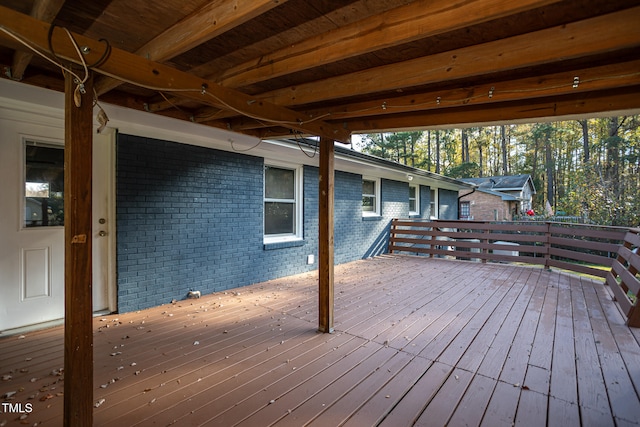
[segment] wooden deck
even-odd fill
[[[317,275],[304,274],[133,313],[97,317],[94,324],[94,422],[95,426],[301,425],[334,426],[477,426],[640,426],[640,330],[627,327],[603,283],[555,271],[501,264],[489,264],[405,256],[386,256],[336,266],[335,334],[317,334]],[[31,405],[31,413],[22,415],[0,410],[0,425],[61,425],[63,401],[63,331],[61,327],[0,339],[0,395],[4,403]]]

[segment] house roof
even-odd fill
[[[300,133],[347,142],[351,133],[575,117],[640,110],[640,32],[636,31],[640,16],[637,0],[485,0],[452,2],[367,0],[251,0],[166,0],[159,2],[136,0],[87,1],[83,0],[0,0],[0,60],[5,68],[2,77],[63,91],[62,66],[70,61],[95,71],[95,91],[102,102],[268,139],[287,137]],[[80,66],[75,72],[83,79],[86,71]]]
[[[395,172],[396,176],[390,175],[385,176],[391,179],[398,179],[398,176],[402,176],[403,180],[413,180],[414,178],[421,179],[426,179],[423,183],[432,182],[437,182],[440,187],[458,190],[474,187],[474,184],[442,175],[433,172],[403,164],[344,147],[336,146],[335,153],[338,160],[343,159],[352,163],[363,163],[367,165],[367,171],[374,167],[382,170],[386,170]],[[307,139],[302,140],[285,140],[283,141],[299,147],[301,145],[308,149],[312,150],[317,149],[317,142]]]
[[[536,193],[535,187],[529,174],[518,174],[520,175],[498,176],[475,178],[461,178],[461,180],[468,183],[477,185],[480,190],[491,190],[503,192],[504,191],[522,191],[526,185],[530,185],[532,193]]]

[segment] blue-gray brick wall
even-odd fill
[[[318,168],[307,166],[303,168],[304,237],[303,242],[263,245],[263,181],[264,159],[249,155],[120,134],[117,143],[117,191],[116,202],[118,311],[123,312],[133,311],[185,298],[189,290],[199,290],[205,294],[317,269],[318,237]],[[389,226],[392,218],[408,216],[408,183],[386,180],[381,181],[382,216],[374,218],[362,217],[362,175],[336,171],[335,182],[335,264],[381,254],[387,251]],[[422,187],[421,206],[428,217],[428,187]],[[317,256],[314,264],[306,265],[309,254]]]
[[[420,213],[419,218],[424,219],[430,219],[430,205],[431,197],[430,190],[431,190],[430,186],[419,186],[420,202]]]
[[[443,189],[439,189],[438,197],[439,205],[439,214],[437,218],[445,220],[454,220],[458,219],[458,192],[450,190]]]

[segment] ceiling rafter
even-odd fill
[[[491,104],[554,96],[561,96],[607,89],[614,79],[617,87],[637,86],[640,75],[640,59],[618,64],[594,67],[580,70],[579,75],[572,71],[542,75],[538,77],[499,81],[480,85],[444,90],[431,90],[409,95],[403,95],[341,105],[337,107],[304,111],[307,116],[314,117],[323,116],[328,121],[336,121],[361,118],[374,115],[381,116],[396,114],[424,112],[438,109]],[[221,114],[215,115],[221,110],[211,109],[208,117],[203,110],[193,120],[202,123],[224,120],[228,128],[240,131],[265,127],[264,123],[241,117],[222,119]]]
[[[345,143],[350,143],[350,131],[340,126],[330,125],[321,120],[306,118],[302,114],[277,105],[262,101],[232,89],[225,88],[212,82],[116,48],[112,48],[106,60],[93,69],[99,73],[113,77],[117,77],[137,85],[158,90],[179,91],[181,96],[201,103],[235,111],[241,114],[260,118],[300,132],[329,138]],[[49,40],[49,24],[0,6],[0,25],[18,35],[43,50],[51,43],[59,57],[80,64],[81,60],[77,56],[77,51],[65,33],[59,29],[52,32]],[[76,34],[72,34],[78,45],[85,47],[86,54],[84,60],[88,63],[99,62],[105,49],[104,43]],[[9,35],[0,31],[0,39],[8,39]]]
[[[31,15],[34,18],[49,23],[53,22],[53,21],[63,5],[65,0],[35,0],[32,8]],[[10,71],[12,79],[21,80],[27,67],[31,61],[33,54],[29,52],[19,51],[15,51]]]
[[[505,4],[504,0],[488,0],[444,2],[435,6],[432,0],[421,0],[371,17],[314,37],[272,53],[265,55],[224,71],[216,80],[223,85],[236,88],[300,71],[376,51],[493,20],[524,11],[559,2],[561,0],[533,0],[513,1]]]
[[[530,34],[517,36],[398,63],[378,67],[260,94],[260,98],[277,104],[290,106],[307,104],[383,91],[403,90],[410,87],[478,76],[482,74],[503,72],[550,63],[561,58],[565,60],[576,57],[640,46],[640,32],[636,30],[640,21],[640,6],[626,10],[543,30]],[[327,86],[333,90],[327,91]]]
[[[519,79],[498,81],[485,84],[446,90],[432,90],[415,94],[381,98],[377,100],[344,104],[338,107],[318,110],[309,110],[304,113],[312,117],[329,114],[330,120],[342,120],[368,116],[372,114],[381,115],[425,111],[442,108],[457,107],[505,102],[606,89],[615,80],[616,87],[637,86],[640,75],[640,59],[623,63],[582,69],[578,72],[569,71]]]
[[[587,20],[573,24],[568,30],[565,26],[539,31],[534,44],[524,35],[408,61],[349,74],[325,80],[257,95],[261,99],[266,99],[274,103],[291,107],[301,104],[310,104],[336,97],[348,97],[382,90],[393,91],[407,87],[438,83],[454,78],[467,78],[488,70],[497,71],[508,71],[553,61],[559,57],[566,58],[594,51],[605,52],[621,45],[631,47],[640,46],[640,33],[633,30],[640,19],[640,7],[630,10]],[[493,101],[518,99],[517,94],[532,96],[543,96],[557,91],[554,87],[561,83],[571,90],[575,72],[571,71],[562,74],[519,79],[511,82],[497,81],[482,85],[474,92],[488,94],[491,87],[498,87]],[[444,92],[435,90],[420,96],[418,102],[411,101],[416,95],[400,100],[399,105],[407,105],[408,110],[421,109],[415,106],[431,101],[433,108],[446,106],[451,99],[458,100],[462,103],[472,102],[466,94],[470,89],[462,87]],[[331,114],[331,120],[349,116],[339,112],[348,109],[360,111],[382,106],[384,102],[392,103],[385,98],[354,104],[353,108],[347,104],[335,109],[319,109],[306,112],[311,116]],[[237,115],[231,112],[206,107],[194,115],[196,121],[223,120]],[[613,77],[633,71],[624,66],[626,71],[610,71],[605,67],[600,67],[598,73],[605,73],[601,76],[583,77],[584,84],[580,90],[590,87],[598,88],[597,80],[607,78],[607,73],[614,73]],[[163,101],[149,106],[149,111],[159,111],[172,106],[171,102]],[[632,84],[638,80],[638,75],[630,74],[626,84]],[[602,36],[604,29],[615,25],[615,30],[609,30],[606,37]],[[393,112],[391,108],[384,110],[378,114],[389,114]],[[229,127],[242,130],[244,126],[236,127],[233,122]],[[439,106],[436,101],[439,96],[442,101]],[[548,44],[555,44],[553,49],[548,48]],[[242,123],[253,123],[250,119]],[[431,64],[440,64],[437,68]],[[621,78],[617,84],[622,84]]]
[[[170,59],[214,38],[219,35],[232,29],[269,10],[286,2],[287,0],[224,0],[220,1],[211,1],[160,34],[136,51],[137,54],[153,61],[162,62]],[[122,82],[110,78],[104,77],[96,81],[96,92],[101,95],[118,87]]]
[[[125,0],[109,0],[109,7],[77,0],[67,0],[55,19],[55,38],[64,39],[64,26],[93,40],[106,39],[132,56],[112,55],[96,84],[100,93],[118,84],[114,76],[128,83],[99,96],[103,102],[259,136],[299,131],[308,135],[329,131],[347,137],[350,125],[366,130],[372,123],[387,127],[394,118],[407,125],[437,119],[448,120],[452,112],[464,122],[483,121],[492,113],[508,120],[510,110],[514,119],[528,113],[532,119],[557,110],[549,109],[550,100],[585,100],[585,105],[606,108],[612,104],[593,102],[608,90],[615,94],[640,85],[640,37],[636,23],[640,21],[640,7],[636,0],[483,0],[453,0],[445,3],[432,0],[318,0],[311,5],[305,0],[167,0],[153,5]],[[63,91],[59,71],[42,59],[32,59],[21,82]],[[21,48],[15,41],[0,38],[0,61],[7,69]],[[26,15],[33,1],[27,5],[13,0],[0,0],[0,4]],[[97,60],[106,45],[89,45],[88,62]],[[625,101],[631,110],[639,110],[640,100],[633,103]],[[190,92],[173,91],[187,88]]]
[[[586,97],[577,94],[558,97],[550,97],[489,105],[479,105],[466,108],[461,107],[435,110],[424,112],[371,117],[344,121],[356,133],[365,133],[382,130],[391,131],[402,129],[423,129],[431,127],[473,126],[529,120],[533,117],[538,118],[577,117],[583,115],[596,115],[601,112],[617,112],[637,108],[638,100],[640,93],[640,85],[614,90],[607,90],[589,93]]]
[[[529,0],[504,4],[504,0],[479,0],[472,2],[458,0],[437,6],[430,0],[420,0],[353,23],[288,46],[273,53],[267,54],[226,70],[216,76],[208,76],[224,86],[236,88],[338,61],[459,29],[468,26],[486,22],[516,13],[560,2],[560,0]],[[148,105],[149,111],[160,111],[182,103],[180,100],[172,101],[162,100]]]

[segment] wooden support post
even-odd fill
[[[91,426],[93,411],[93,355],[92,316],[92,235],[91,231],[92,203],[92,125],[93,99],[92,76],[84,84],[84,95],[76,90],[78,85],[68,72],[65,79],[65,142],[64,167],[65,282],[64,387],[64,427]],[[79,98],[80,106],[76,105]]]
[[[327,138],[320,138],[319,192],[319,255],[318,259],[319,265],[319,331],[327,333],[333,333],[334,303],[334,141]]]

